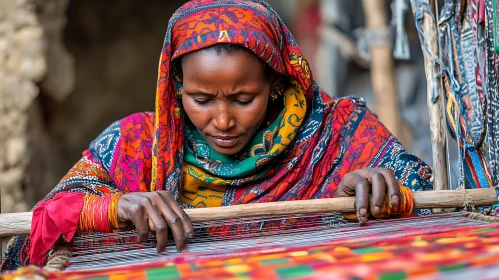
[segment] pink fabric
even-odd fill
[[[480,24],[484,22],[485,14],[485,1],[483,0],[479,0],[479,10],[478,21]]]
[[[63,192],[55,195],[52,199],[40,202],[34,211],[32,221],[30,236],[30,263],[39,266],[43,266],[46,260],[48,252],[51,250],[55,243],[62,235],[67,241],[71,241],[78,227],[79,216],[83,206],[84,193],[73,193]]]

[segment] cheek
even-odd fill
[[[256,130],[264,120],[266,115],[268,102],[268,98],[255,98],[254,102],[250,106],[242,107],[238,106],[236,110],[239,116],[239,121],[240,125],[244,126],[245,129],[250,130]]]
[[[192,123],[196,128],[201,129],[206,126],[206,125],[209,121],[209,116],[208,112],[207,112],[195,104],[193,100],[190,98],[182,98],[182,105],[185,113]]]

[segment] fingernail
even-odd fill
[[[378,206],[374,206],[374,210],[373,208],[374,213],[379,214],[381,212],[381,208]]]
[[[365,208],[361,208],[359,209],[359,213],[361,216],[365,216],[367,212],[367,209]]]
[[[390,203],[397,205],[399,204],[400,200],[399,196],[397,195],[393,195],[392,198],[392,202]]]
[[[193,238],[194,235],[193,232],[185,232],[185,237],[189,238]]]

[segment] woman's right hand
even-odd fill
[[[129,229],[132,224],[138,232],[138,243],[143,242],[147,240],[150,231],[156,232],[157,240],[157,249],[158,253],[163,251],[168,246],[168,227],[170,227],[176,244],[177,251],[181,251],[186,246],[187,238],[192,238],[194,233],[192,224],[188,216],[185,212],[178,204],[170,193],[166,191],[159,191],[155,192],[135,192],[122,195],[118,203],[118,219],[121,230]]]

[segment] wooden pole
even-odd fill
[[[325,25],[319,26],[317,31],[320,37],[321,36],[323,40],[327,40],[334,43],[339,47],[341,54],[345,57],[354,61],[358,65],[363,68],[368,69],[371,67],[368,61],[366,61],[359,57],[358,53],[358,49],[356,43],[349,37],[345,34],[338,30],[337,28]]]
[[[375,100],[375,111],[381,121],[400,141],[406,147],[412,145],[412,140],[408,129],[404,129],[403,124],[403,119],[399,107],[399,97],[397,92],[394,61],[392,53],[391,41],[384,45],[375,45],[371,46],[371,79]],[[386,0],[362,0],[367,30],[380,30],[385,29],[388,25],[388,15],[385,4]]]
[[[446,150],[446,128],[443,98],[444,95],[441,78],[438,74],[438,69],[434,68],[434,64],[432,62],[432,58],[439,58],[439,42],[437,26],[432,16],[426,12],[423,12],[422,27],[423,33],[428,46],[429,55],[422,44],[422,49],[424,57],[426,78],[427,82],[427,104],[429,113],[429,117],[432,145],[433,167],[433,185],[435,190],[448,190],[448,180]],[[438,93],[438,97],[434,103],[433,97],[434,88]],[[421,0],[422,1],[432,5],[433,1]],[[415,10],[419,7],[411,7],[415,16]]]
[[[3,241],[4,243],[3,237],[2,239],[0,235],[0,257],[2,260],[4,256],[3,247]],[[0,216],[2,213],[2,206],[1,208],[2,202],[2,189],[3,189],[1,185],[0,186]]]
[[[356,198],[352,197],[278,202],[248,204],[222,207],[187,209],[185,211],[193,222],[198,222],[237,219],[255,217],[270,216],[303,215],[310,214],[340,212],[341,213],[350,213],[355,212],[354,203]],[[463,207],[468,197],[473,200],[475,206],[489,206],[498,202],[497,196],[494,188],[486,189],[474,189],[465,191],[459,190],[437,191],[425,191],[413,193],[415,206],[416,209],[437,207],[442,208],[448,208]],[[0,237],[29,234],[32,216],[32,212],[24,212],[22,213],[9,213],[0,215]]]

